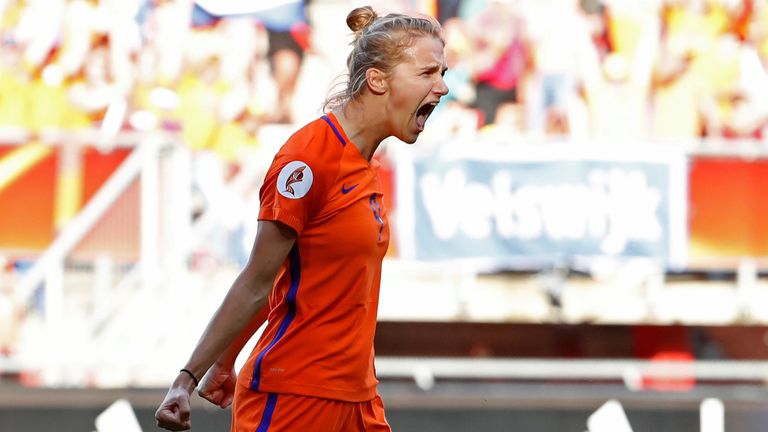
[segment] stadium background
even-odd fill
[[[395,239],[385,261],[377,348],[379,374],[390,421],[397,431],[621,431],[622,413],[592,416],[607,401],[619,401],[634,431],[761,431],[767,423],[765,381],[768,376],[768,225],[766,139],[768,116],[768,4],[765,0],[409,0],[367,2],[380,11],[417,11],[438,17],[446,31],[449,94],[414,147],[387,141],[380,150]],[[296,127],[317,116],[330,86],[343,71],[348,37],[343,17],[361,2],[336,0],[250,2],[169,0],[2,0],[0,71],[0,430],[130,430],[134,410],[139,428],[153,431],[152,412],[247,255],[254,232],[259,181],[275,150]],[[199,405],[194,415],[195,430],[227,430],[227,413]],[[172,307],[183,315],[184,335],[172,338],[163,330]],[[97,424],[96,417],[117,400],[128,400],[133,411],[111,411]]]

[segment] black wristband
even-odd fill
[[[191,377],[194,382],[196,387],[199,386],[199,381],[193,373],[189,370],[185,368],[183,368],[179,370],[181,371],[179,372],[183,372],[187,374]]]

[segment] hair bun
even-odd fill
[[[371,6],[363,6],[355,9],[350,12],[347,17],[346,22],[349,28],[358,35],[362,32],[363,29],[371,24],[378,16]]]

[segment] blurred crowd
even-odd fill
[[[456,118],[472,111],[481,131],[503,131],[503,137],[519,137],[523,140],[538,136],[565,135],[570,137],[627,142],[642,140],[662,141],[701,138],[764,138],[768,128],[768,2],[762,0],[543,0],[539,1],[454,1],[452,10],[441,16],[446,31],[452,105]]]
[[[686,139],[703,137],[764,138],[768,133],[768,0],[403,0],[367,2],[383,13],[393,10],[422,12],[436,16],[444,26],[450,95],[433,117],[423,139],[437,141],[463,134],[490,133],[511,141],[557,136],[623,141]],[[360,2],[335,0],[249,2],[197,0],[0,0],[2,50],[0,54],[0,126],[29,130],[98,128],[105,132],[160,129],[177,131],[192,149],[210,149],[230,160],[237,160],[239,149],[256,146],[259,128],[266,124],[297,124],[316,116],[332,80],[343,72],[348,32],[343,24],[344,14]]]
[[[21,128],[35,133],[47,129],[75,130],[85,128],[97,128],[110,135],[125,130],[143,131],[160,129],[179,133],[192,149],[211,149],[228,159],[236,158],[238,147],[255,145],[256,132],[261,124],[290,122],[290,105],[303,54],[308,48],[308,29],[304,3],[297,1],[264,2],[265,6],[253,5],[253,12],[225,11],[217,16],[190,0],[0,0],[2,16],[2,59],[0,63],[0,126]]]

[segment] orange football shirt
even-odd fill
[[[376,395],[373,344],[376,324],[382,261],[389,243],[389,227],[377,173],[378,163],[374,160],[369,162],[349,140],[333,115],[329,114],[310,123],[293,134],[276,155],[260,192],[261,206],[258,220],[279,221],[296,231],[298,239],[278,273],[269,300],[270,309],[267,327],[240,373],[239,382],[255,391],[294,394],[354,402],[371,401]]]

